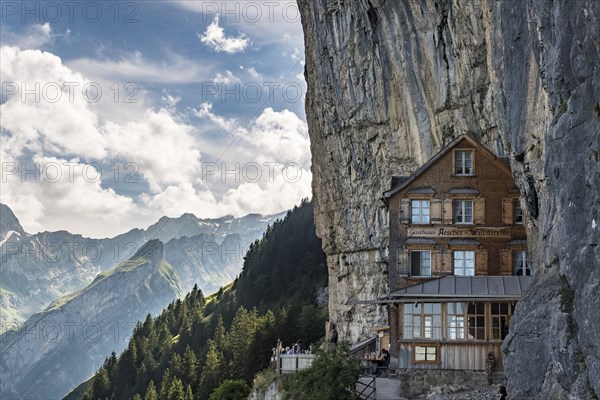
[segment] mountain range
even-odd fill
[[[108,271],[101,273],[86,288],[55,301],[43,311],[32,316],[17,330],[12,330],[0,336],[0,395],[5,399],[59,399],[72,387],[89,377],[101,365],[107,354],[123,351],[138,320],[143,320],[146,315],[159,313],[166,305],[183,294],[178,273],[173,266],[164,260],[164,244],[156,239],[148,242],[138,250],[134,256]]]
[[[240,271],[244,254],[251,243],[260,238],[268,225],[283,217],[284,213],[266,216],[252,214],[239,218],[230,216],[214,219],[202,219],[188,213],[178,218],[164,217],[146,229],[134,229],[113,238],[93,239],[64,231],[27,234],[10,208],[0,203],[0,322],[3,332],[17,327],[33,314],[42,310],[53,301],[82,289],[91,283],[96,276],[135,254],[147,242],[156,238],[164,243],[165,259],[175,267],[180,277],[183,292],[187,292],[197,283],[204,293],[211,293],[233,280]]]

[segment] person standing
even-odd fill
[[[499,400],[506,400],[507,398],[507,394],[506,387],[504,386],[500,386],[499,391],[500,396]]]
[[[486,360],[486,364],[487,380],[490,386],[493,382],[493,373],[496,362],[495,357],[493,352],[489,352]]]

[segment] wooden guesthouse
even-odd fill
[[[389,262],[388,267],[389,295],[376,301],[387,305],[390,329],[390,351],[398,369],[427,368],[470,370],[485,370],[488,352],[493,352],[497,361],[496,368],[502,368],[501,342],[507,335],[511,316],[516,303],[530,283],[531,266],[528,254],[524,218],[519,195],[508,162],[498,157],[469,135],[463,135],[448,145],[410,176],[392,178],[392,188],[384,194],[389,210]]]

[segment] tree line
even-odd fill
[[[316,304],[316,292],[327,285],[327,270],[325,256],[315,232],[312,203],[305,200],[288,213],[285,218],[269,227],[262,238],[251,245],[245,257],[242,273],[233,283],[207,298],[197,286],[182,299],[174,301],[157,317],[147,316],[145,320],[138,322],[126,349],[119,355],[111,354],[90,381],[82,398],[86,400],[124,399],[147,400],[207,400],[215,392],[211,400],[225,389],[218,389],[221,384],[251,384],[256,373],[270,366],[271,351],[278,339],[290,344],[299,339],[303,340],[306,348],[324,335],[324,323],[327,318],[327,309]]]

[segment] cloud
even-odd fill
[[[50,53],[37,50],[21,50],[15,47],[4,46],[0,47],[0,67],[2,71],[2,87],[16,93],[8,98],[6,89],[3,95],[4,102],[0,107],[2,115],[2,129],[11,133],[6,143],[16,157],[25,149],[36,152],[50,151],[77,154],[83,157],[100,159],[106,155],[106,141],[99,129],[98,117],[81,94],[86,81],[81,75],[64,66],[60,58]],[[25,95],[27,89],[34,93]]]
[[[53,157],[35,156],[28,165],[29,175],[26,181],[20,170],[15,174],[4,174],[1,201],[11,207],[26,230],[31,233],[41,230],[68,230],[94,236],[106,236],[120,233],[128,225],[122,223],[130,214],[135,212],[135,205],[131,198],[117,194],[113,189],[102,187],[100,181],[101,172],[95,166],[83,163],[78,159],[69,160]],[[31,180],[34,163],[38,166],[37,171],[38,182]],[[22,166],[21,162],[16,164]]]
[[[37,49],[53,41],[57,37],[69,36],[70,30],[68,30],[63,34],[53,34],[50,23],[47,22],[43,24],[34,24],[29,27],[29,29],[22,34],[17,34],[8,29],[3,26],[1,31],[3,43],[26,49]]]
[[[147,110],[145,117],[142,121],[132,121],[124,125],[107,122],[105,128],[105,134],[110,145],[108,150],[115,159],[123,159],[136,165],[149,184],[152,192],[158,192],[166,185],[183,183],[192,181],[199,172],[200,168],[200,153],[192,133],[192,127],[181,123],[174,120],[172,115],[165,109],[160,109],[159,111]]]
[[[202,35],[198,34],[198,36],[201,42],[218,52],[235,53],[244,51],[248,47],[250,43],[249,39],[245,38],[243,34],[236,38],[226,36],[223,28],[219,26],[219,17],[216,15],[213,21]]]
[[[227,85],[240,82],[240,79],[235,76],[231,71],[227,70],[225,74],[217,73],[215,78],[214,78],[213,82],[217,84],[223,84]]]
[[[205,102],[200,105],[199,109],[194,110],[194,114],[199,118],[207,118],[222,129],[228,131],[234,131],[237,127],[237,122],[232,119],[227,119],[223,117],[217,115],[212,112],[213,107],[211,103]]]
[[[223,151],[218,162],[212,165],[204,164],[204,170],[212,172],[202,177],[207,189],[214,194],[226,187],[220,196],[219,204],[208,207],[212,210],[217,210],[216,215],[227,213],[235,215],[242,215],[253,212],[274,213],[290,208],[299,203],[302,198],[311,197],[311,182],[312,176],[310,170],[311,158],[307,124],[294,113],[288,110],[276,111],[268,107],[255,119],[246,124],[233,118],[228,119],[215,113],[210,103],[203,103],[196,112],[197,116],[208,120],[227,133],[220,138]]]
[[[189,83],[194,83],[206,81],[212,69],[208,62],[198,63],[182,55],[171,52],[168,59],[158,62],[145,58],[143,54],[139,52],[124,55],[119,59],[114,60],[110,59],[98,60],[100,59],[83,58],[75,59],[66,63],[69,67],[80,72],[93,79],[113,82],[117,80],[139,83],[143,82],[168,84]]]
[[[250,67],[247,71],[250,76],[255,79],[258,80],[262,81],[263,80],[263,76],[259,73],[257,71],[254,67]]]
[[[101,163],[128,162],[135,165],[148,184],[152,193],[156,193],[165,187],[194,181],[200,170],[200,152],[194,136],[194,128],[182,122],[167,109],[146,109],[139,118],[136,104],[131,106],[135,108],[134,118],[124,122],[111,120],[111,115],[99,115],[100,107],[85,100],[80,90],[88,81],[85,77],[63,65],[61,59],[50,53],[37,50],[23,50],[3,45],[0,49],[3,88],[7,89],[7,83],[15,84],[2,93],[4,102],[0,106],[2,117],[1,143],[3,160],[17,160],[31,154],[39,160],[76,158],[88,163],[97,161]],[[72,185],[59,183],[52,186],[27,182],[23,185],[3,185],[1,197],[8,205],[27,204],[30,210],[22,214],[31,230],[43,225],[48,230],[50,217],[44,215],[44,207],[51,209],[58,221],[68,215],[69,210],[77,205],[59,207],[53,204],[59,201],[57,187],[65,193],[70,193],[79,201],[87,202],[88,196],[90,205],[99,210],[109,210],[99,205],[103,200],[109,205],[132,211],[133,200],[97,186],[80,186],[74,181]],[[63,91],[58,101],[51,101],[48,96],[56,97],[57,93],[50,91],[45,94],[43,88],[49,83],[64,90],[66,83],[77,89],[72,96]],[[22,95],[22,88],[28,89],[40,87],[38,95]],[[80,227],[79,232],[90,234],[101,227]],[[119,102],[119,108],[128,109],[130,105]],[[75,212],[68,220],[78,219]]]

